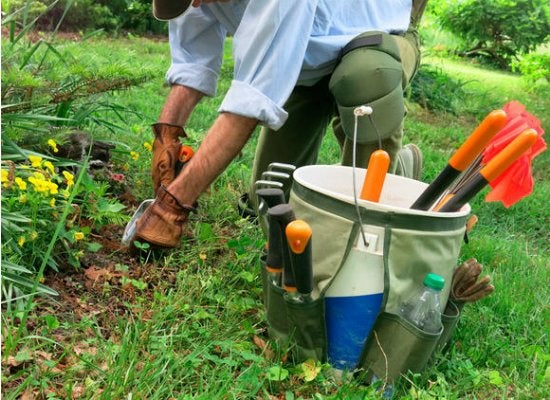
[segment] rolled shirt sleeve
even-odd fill
[[[219,110],[259,119],[262,124],[274,129],[280,128],[286,120],[287,114],[282,107],[295,86],[299,76],[314,21],[317,2],[313,1],[277,0],[278,1],[250,0],[233,40],[235,65],[234,79]]]
[[[226,30],[209,10],[201,7],[201,9],[193,8],[178,18],[169,21],[169,39],[172,63],[166,74],[167,83],[187,86],[197,90],[209,96],[215,96],[216,88],[223,57],[223,48],[226,35]]]

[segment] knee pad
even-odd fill
[[[405,112],[403,93],[404,80],[399,48],[394,38],[390,34],[379,32],[369,32],[360,35],[349,43],[353,47],[355,40],[368,37],[366,45],[362,45],[344,54],[332,75],[329,84],[329,88],[336,102],[343,130],[348,138],[353,139],[355,118],[353,111],[358,106],[367,104],[374,109],[371,117],[358,117],[357,142],[362,143],[378,141],[379,137],[383,140],[393,135],[400,128]]]

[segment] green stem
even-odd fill
[[[16,344],[21,336],[26,326],[26,322],[32,306],[34,298],[36,295],[38,286],[43,277],[44,271],[47,265],[47,261],[51,255],[60,233],[64,225],[64,223],[69,213],[72,209],[71,204],[78,191],[79,186],[87,169],[90,157],[91,147],[86,158],[79,172],[79,174],[72,191],[65,206],[60,220],[57,224],[52,238],[49,244],[46,252],[43,258],[32,289],[31,295],[27,301],[22,315],[20,324],[12,343]]]

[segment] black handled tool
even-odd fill
[[[507,119],[506,113],[502,110],[494,110],[486,116],[486,117],[449,160],[445,167],[436,178],[424,191],[411,207],[413,209],[424,210],[428,210],[432,205],[447,188],[473,161],[483,150],[493,136],[503,128]]]
[[[515,161],[520,157],[536,142],[538,135],[534,129],[527,129],[519,135],[491,160],[453,195],[449,197],[445,203],[443,203],[437,211],[444,212],[450,212],[457,211],[487,185],[500,175]]]
[[[309,224],[302,220],[294,220],[288,224],[285,230],[286,236],[290,251],[290,256],[296,284],[297,290],[303,301],[310,301],[313,287],[312,252],[311,242],[312,230]]]
[[[270,230],[272,225],[278,227],[278,231],[281,239],[283,274],[283,287],[287,293],[296,293],[297,290],[291,262],[289,249],[286,237],[284,233],[287,225],[296,219],[292,207],[288,204],[279,204],[269,209],[268,214],[270,221]]]

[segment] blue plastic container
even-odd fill
[[[384,278],[383,262],[382,255],[377,253],[373,247],[368,249],[353,248],[344,264],[325,295],[325,315],[328,344],[328,358],[331,365],[338,370],[353,370],[357,365],[365,342],[368,337],[380,310],[383,298]]]

